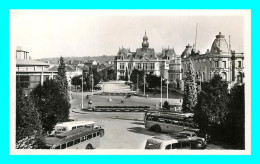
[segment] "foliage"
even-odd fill
[[[65,64],[63,58],[64,57],[60,57],[59,65],[58,69],[57,78],[58,82],[60,82],[60,89],[66,91],[67,91],[68,87],[67,77],[66,76],[66,72],[65,67],[66,69]]]
[[[168,102],[169,101],[165,101],[163,105],[163,108],[166,110],[170,110],[170,106]]]
[[[130,81],[131,81],[135,84],[137,85],[137,75],[138,77],[138,88],[143,88],[144,82],[144,71],[140,71],[136,69],[134,69],[131,74],[130,77]]]
[[[195,78],[195,72],[194,68],[193,63],[190,58],[188,69],[185,73],[185,79],[184,90],[183,101],[182,108],[183,112],[193,112],[194,110],[194,108],[197,103],[197,86]]]
[[[61,90],[60,82],[57,80],[50,79],[52,80],[48,80],[44,81],[43,86],[39,85],[32,90],[31,94],[32,96],[36,105],[39,110],[41,118],[43,130],[46,132],[50,132],[53,128],[57,122],[61,122],[68,121],[69,115],[69,111],[70,107],[69,98],[66,90]]]
[[[38,112],[38,110],[33,103],[33,102],[30,97],[26,97],[22,89],[19,84],[17,84],[16,89],[16,141],[18,141],[22,139],[30,136],[33,135],[39,136],[41,133],[41,123],[40,116]]]
[[[245,141],[245,95],[245,88],[244,83],[243,85],[239,85],[235,86],[231,89],[230,96],[229,106],[230,112],[228,116],[227,117],[227,124],[226,122],[227,128],[227,138],[232,144],[236,146],[236,148],[242,149],[246,148],[244,147]]]
[[[72,80],[72,85],[78,86],[79,84],[79,86],[83,84],[82,83],[81,77],[83,76],[80,75],[78,76],[76,76],[72,77],[71,82]]]
[[[194,113],[194,121],[197,122],[201,130],[209,132],[211,135],[213,140],[222,140],[222,142],[225,135],[225,125],[228,118],[228,114],[230,113],[230,109],[228,108],[229,98],[228,90],[228,86],[227,82],[223,81],[220,75],[216,75],[208,82],[204,82],[202,85],[202,89],[198,96],[198,102],[195,108]]]
[[[146,76],[146,81],[148,84],[149,88],[154,88],[162,86],[161,85],[161,77],[157,76],[152,73],[151,73],[147,75]],[[163,80],[163,85],[165,85],[165,83]]]
[[[108,68],[107,70],[107,74],[108,80],[116,80],[116,71],[114,69]]]
[[[37,137],[34,135],[30,136],[28,136],[20,140],[16,143],[16,149],[46,149],[47,147],[43,139],[44,138],[38,137]]]

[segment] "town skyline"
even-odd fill
[[[187,16],[136,15],[94,15],[89,15],[89,12],[85,10],[81,11],[56,10],[52,11],[46,10],[12,10],[10,13],[10,53],[15,55],[16,46],[21,46],[25,51],[29,51],[32,58],[35,59],[60,57],[58,56],[69,57],[100,56],[104,55],[111,56],[116,56],[119,48],[130,48],[131,52],[141,47],[142,39],[146,30],[150,45],[149,48],[154,48],[156,53],[162,52],[162,48],[174,48],[177,55],[181,55],[187,45],[191,45],[195,44],[196,26],[198,24],[197,32],[196,47],[203,54],[207,49],[211,49],[211,45],[214,40],[216,35],[220,32],[224,35],[227,41],[231,35],[231,49],[240,52],[244,52],[244,21],[242,16],[199,16],[193,15]]]

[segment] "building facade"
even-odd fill
[[[168,75],[169,73],[169,84],[171,84],[171,86],[175,89],[180,90],[178,89],[183,90],[184,87],[182,77],[183,76],[182,73],[182,68],[181,57],[176,57],[176,58],[170,61]]]
[[[130,78],[131,73],[134,69],[143,70],[147,73],[152,73],[158,76],[160,76],[165,72],[168,74],[168,71],[167,71],[161,72],[160,66],[161,68],[163,64],[166,69],[169,62],[169,60],[173,59],[176,55],[174,49],[163,49],[161,53],[156,54],[154,49],[149,47],[148,37],[147,36],[145,31],[145,35],[143,37],[142,48],[137,48],[135,52],[131,52],[129,48],[119,48],[119,50],[116,57],[115,58],[114,65],[116,72],[117,70],[117,75],[116,80],[124,79],[127,70],[128,72],[129,78],[127,79],[131,79]]]
[[[189,45],[187,46],[182,54],[181,59],[184,78],[185,78],[185,72],[187,71],[190,60],[191,59],[193,63],[196,74],[196,78],[198,82],[201,81],[201,82],[208,81],[213,78],[214,74],[219,74],[223,80],[229,82],[230,86],[232,86],[237,83],[244,83],[244,65],[243,67],[244,53],[238,53],[231,49],[230,43],[228,44],[223,34],[219,33],[216,37],[213,43],[212,42],[211,50],[207,50],[206,54],[200,54],[200,52],[196,51],[196,47],[193,47]]]
[[[51,79],[55,78],[56,75],[57,77],[57,71],[50,71],[49,68],[49,64],[47,63],[35,60],[31,60],[31,57],[28,55],[29,53],[20,49],[19,48],[16,52],[16,81],[23,89],[26,95],[27,94],[34,88],[39,84],[43,84],[43,80],[44,81],[47,79]]]

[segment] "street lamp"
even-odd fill
[[[145,95],[145,79],[146,77],[144,72],[144,74],[144,97]]]
[[[161,76],[161,110],[162,108],[162,84],[163,78]]]
[[[93,74],[91,75],[92,77],[92,97],[93,95],[93,84],[94,86]]]
[[[168,101],[168,87],[169,81],[168,80],[166,81],[167,87],[167,103]]]
[[[82,98],[81,107],[83,110],[83,73],[82,76]]]

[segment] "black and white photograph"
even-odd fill
[[[179,155],[184,154],[227,154],[232,155],[251,154],[251,10],[10,10],[9,24],[10,38],[10,127],[10,154],[84,154],[151,154]]]

